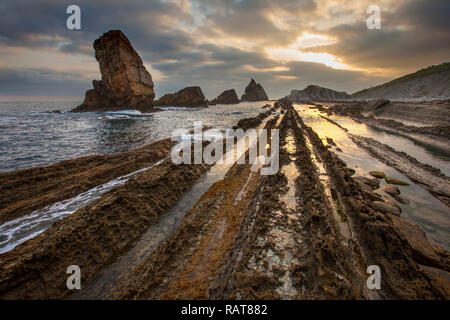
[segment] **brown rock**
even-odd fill
[[[388,204],[384,202],[378,201],[374,201],[373,203],[372,201],[372,206],[378,211],[384,213],[389,213],[394,215],[399,216],[401,212],[398,208]]]
[[[392,217],[392,221],[395,226],[400,230],[401,234],[405,237],[412,249],[413,259],[420,264],[429,266],[437,268],[444,268],[443,264],[439,256],[436,251],[433,247],[428,241],[425,234],[420,227],[405,220],[397,217]]]
[[[380,184],[379,180],[375,179],[373,179],[366,177],[358,176],[353,178],[356,182],[361,183],[368,185],[374,190],[379,188]]]
[[[246,129],[257,127],[262,122],[261,119],[257,118],[245,118],[238,121],[237,126],[234,127],[234,129],[241,128],[244,130],[248,130]]]
[[[360,182],[358,182],[359,186],[360,186],[361,190],[367,198],[368,198],[372,201],[383,201],[382,197],[373,191],[371,187],[368,185],[364,183]]]
[[[151,111],[155,94],[153,89],[154,85],[151,76],[145,68],[143,64],[142,60],[133,48],[126,36],[119,30],[111,30],[103,35],[94,42],[95,56],[99,63],[102,80],[93,80],[94,89],[87,90],[84,102],[72,111],[78,112],[135,109],[143,111]]]
[[[388,184],[383,187],[383,191],[395,198],[400,195],[400,191],[397,186],[396,186],[392,184]]]
[[[235,104],[239,103],[239,100],[237,95],[235,89],[230,89],[221,93],[217,98],[212,101],[212,103],[217,104]]]
[[[206,102],[205,97],[200,87],[196,86],[191,87],[187,87],[175,93],[170,94],[166,94],[159,99],[160,100],[155,101],[155,106],[173,106],[196,107],[208,107]]]
[[[244,93],[241,98],[244,101],[262,101],[269,100],[269,99],[264,89],[261,84],[257,83],[252,78],[249,84],[246,88]]]

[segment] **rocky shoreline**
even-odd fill
[[[445,176],[441,171],[427,164],[420,163],[419,161],[403,152],[399,152],[388,146],[373,139],[351,134],[348,134],[351,139],[359,146],[367,151],[376,158],[406,175],[408,178],[422,186],[432,194],[448,206],[450,207],[450,177]]]
[[[267,129],[280,129],[280,169],[276,175],[263,176],[257,171],[252,171],[250,164],[234,164],[222,179],[213,184],[188,211],[176,229],[141,262],[130,267],[132,271],[102,299],[372,299],[447,299],[450,295],[450,255],[446,250],[430,244],[419,227],[382,209],[378,202],[385,203],[379,198],[372,198],[366,188],[378,188],[370,180],[353,177],[354,171],[325,146],[315,131],[304,124],[299,114],[287,100],[280,100],[275,105],[281,112],[268,111],[255,118],[243,119],[238,126],[244,128],[263,126]],[[77,264],[83,271],[83,282],[86,287],[106,268],[129,251],[148,228],[158,222],[208,170],[212,165],[176,165],[168,158],[159,164],[137,174],[124,184],[113,189],[88,205],[56,223],[43,233],[0,256],[0,299],[44,299],[75,298],[65,286],[67,265]],[[48,173],[59,171],[56,176],[63,175],[68,162],[75,168],[90,162],[81,158],[43,168],[28,169],[35,175],[21,171],[4,174],[23,179],[22,186],[35,184],[38,189],[43,181],[49,190],[55,190],[60,181]],[[127,172],[165,158],[171,147],[170,141],[161,141],[126,154],[116,155],[117,165],[143,159]],[[382,290],[368,290],[366,286],[366,267],[378,264],[382,272]],[[10,202],[10,207],[30,199],[31,190]],[[72,181],[77,181],[69,173],[65,177]],[[427,172],[433,169],[422,167]]]
[[[353,120],[364,123],[370,126],[396,134],[405,136],[420,143],[433,146],[450,154],[450,128],[449,124],[450,118],[450,100],[439,100],[419,102],[394,102],[384,99],[369,102],[363,101],[336,104],[328,108],[320,107],[321,111],[330,114],[334,114],[351,117]]]
[[[39,167],[4,173],[0,173],[0,224],[23,216],[53,203],[67,199],[99,185],[148,166],[162,159],[168,155],[173,144],[168,138],[129,152],[110,155],[95,155],[61,162],[45,167]]]

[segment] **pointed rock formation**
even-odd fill
[[[166,94],[159,99],[160,100],[155,101],[155,106],[173,106],[196,107],[208,107],[206,102],[205,97],[200,87],[196,86],[187,87],[175,93]]]
[[[245,92],[242,96],[241,100],[246,101],[262,101],[269,100],[269,99],[264,89],[261,84],[254,82],[256,81],[252,78],[248,86],[246,87]]]
[[[230,89],[223,92],[215,99],[211,101],[211,103],[216,104],[235,104],[239,103],[239,100],[236,92],[235,89]]]
[[[133,48],[130,42],[124,34],[119,30],[111,30],[103,35],[94,42],[95,55],[96,59],[99,63],[102,80],[93,80],[94,89],[87,90],[84,102],[72,111],[78,112],[135,109],[143,111],[151,111],[155,94],[153,89],[154,85],[151,76],[144,66],[141,58]]]

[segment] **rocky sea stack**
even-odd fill
[[[159,99],[160,100],[155,101],[155,106],[173,106],[196,107],[207,107],[207,103],[204,95],[200,87],[196,86],[187,87],[175,93],[166,94]]]
[[[269,99],[264,89],[260,83],[256,83],[254,79],[251,79],[251,80],[248,86],[246,87],[245,92],[242,96],[241,100],[246,101],[264,101],[269,100]]]
[[[292,102],[297,103],[309,101],[344,101],[351,100],[353,97],[345,92],[341,92],[326,88],[314,85],[310,85],[302,90],[292,90],[290,94],[286,97]]]
[[[150,73],[146,70],[140,57],[134,49],[125,35],[119,30],[111,30],[103,35],[94,42],[95,55],[96,59],[99,63],[102,80],[93,80],[94,89],[88,90],[83,103],[72,111],[77,112],[102,111],[113,110],[136,109],[145,112],[153,110],[153,100],[155,96],[154,89],[154,85]]]
[[[220,94],[217,98],[211,101],[212,104],[235,104],[239,103],[239,99],[235,90],[236,89],[228,89],[230,90],[226,90]]]

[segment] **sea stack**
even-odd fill
[[[239,103],[239,100],[236,92],[235,89],[228,89],[230,90],[226,90],[223,92],[216,98],[211,102],[214,104],[235,104]]]
[[[119,30],[111,30],[103,35],[94,42],[95,56],[99,64],[102,80],[93,80],[94,89],[88,90],[83,103],[72,111],[77,112],[102,111],[115,110],[136,109],[144,112],[153,111],[154,87],[151,75],[144,66],[142,60],[132,46],[130,42],[124,34]]]
[[[173,106],[196,107],[207,107],[207,103],[204,95],[200,87],[196,86],[187,87],[175,93],[164,94],[159,100],[155,101],[155,106]]]
[[[341,101],[345,101],[352,100],[352,96],[345,92],[341,92],[326,88],[315,85],[310,85],[302,90],[292,90],[290,94],[286,98],[295,103],[298,103],[312,101],[320,102]]]
[[[246,87],[245,92],[242,96],[241,100],[246,101],[264,101],[269,100],[269,99],[264,89],[260,83],[256,83],[254,79],[252,78],[248,86]]]

